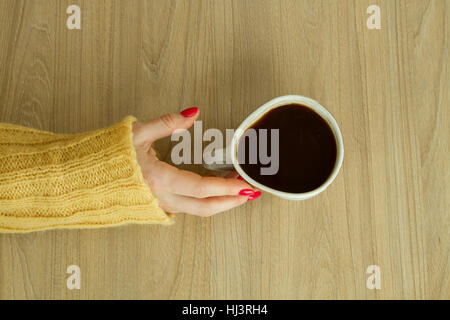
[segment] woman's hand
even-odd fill
[[[160,118],[143,123],[137,121],[133,126],[133,142],[136,150],[137,160],[140,166],[145,180],[153,193],[158,199],[161,207],[164,211],[172,213],[186,213],[206,217],[232,208],[259,197],[261,193],[245,182],[236,178],[236,173],[230,175],[226,178],[214,177],[204,177],[192,172],[178,169],[158,159],[152,147],[152,143],[159,139],[171,135],[176,129],[188,129],[198,117],[198,108],[189,108],[178,114],[171,114],[165,115]]]

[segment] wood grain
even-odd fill
[[[252,111],[273,97],[288,94],[300,94],[319,100],[337,119],[344,137],[345,159],[339,176],[327,191],[309,201],[291,202],[265,194],[260,199],[235,210],[207,219],[179,215],[175,227],[129,226],[99,230],[50,231],[24,235],[0,235],[0,299],[76,299],[80,298],[193,299],[450,299],[450,170],[449,166],[450,48],[450,2],[446,0],[351,0],[329,1],[275,0],[154,1],[132,0],[0,0],[0,120],[52,131],[72,133],[104,127],[132,114],[141,119],[149,119],[190,106],[200,106],[204,128],[234,128]],[[378,264],[381,268],[382,289],[373,291],[366,288],[366,267]],[[81,6],[82,30],[68,30],[66,9],[71,3]],[[372,4],[381,6],[382,30],[368,30],[366,8]],[[66,268],[72,264],[80,265],[82,280],[81,290],[68,290]],[[171,143],[166,140],[159,145],[163,157],[169,161]],[[193,170],[205,172],[197,165]]]

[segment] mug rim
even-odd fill
[[[273,194],[285,199],[296,200],[302,200],[310,198],[317,195],[325,190],[334,180],[339,172],[342,165],[344,153],[344,148],[342,136],[340,129],[336,121],[329,111],[322,106],[319,102],[311,98],[299,95],[285,95],[273,99],[264,104],[251,113],[247,118],[243,120],[235,132],[233,136],[230,150],[232,163],[237,172],[248,182],[259,189]],[[337,152],[335,164],[332,171],[326,180],[318,187],[310,191],[301,193],[291,193],[274,189],[266,186],[253,179],[243,170],[238,162],[236,151],[237,144],[241,136],[258,120],[268,112],[273,109],[286,105],[291,103],[294,104],[300,104],[310,108],[319,115],[322,119],[326,121],[334,135],[336,144]]]

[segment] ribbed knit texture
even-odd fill
[[[165,213],[159,206],[158,201],[153,195],[145,182],[138,164],[132,140],[132,123],[137,119],[129,115],[123,121],[108,128],[79,134],[57,134],[0,122],[0,232],[27,232],[57,228],[83,228],[104,227],[132,223],[148,224],[146,223],[173,224],[173,215]]]

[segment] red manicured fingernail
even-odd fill
[[[186,109],[182,111],[181,110],[181,115],[183,115],[185,117],[191,117],[197,114],[199,109],[197,107],[193,107],[191,108]]]
[[[249,196],[250,197],[246,200],[249,201],[253,200],[261,196],[262,193],[259,191],[257,191],[253,194],[255,195]]]
[[[236,178],[239,180],[244,181],[244,180],[240,175]]]
[[[255,193],[256,192],[250,189],[242,189],[239,193],[239,195],[250,196],[254,196]]]

